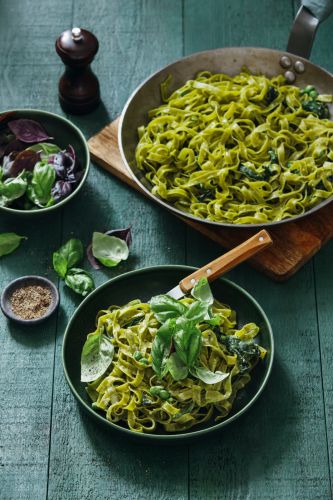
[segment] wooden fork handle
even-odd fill
[[[193,273],[180,281],[179,286],[184,293],[188,293],[195,285],[201,277],[205,277],[211,282],[221,275],[225,273],[252,256],[271,245],[273,242],[268,232],[264,230],[262,230],[241,244],[231,250]]]

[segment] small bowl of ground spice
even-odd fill
[[[22,324],[33,325],[41,322],[49,318],[59,305],[59,294],[57,288],[51,281],[46,278],[38,276],[25,276],[12,281],[2,292],[0,305],[3,312],[8,318]]]

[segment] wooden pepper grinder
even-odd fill
[[[98,50],[99,46],[97,38],[88,30],[77,28],[73,28],[62,33],[56,41],[56,50],[66,67],[65,71],[59,81],[59,100],[64,111],[75,114],[83,114],[88,113],[97,107],[100,102],[100,96],[99,83],[97,78],[90,68],[90,64],[93,60]]]

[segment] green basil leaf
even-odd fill
[[[41,159],[46,161],[48,157],[53,154],[59,153],[61,150],[56,144],[48,143],[44,142],[42,143],[38,143],[31,146],[26,149],[38,152],[41,152]]]
[[[210,305],[204,302],[196,301],[190,305],[190,306],[186,312],[185,317],[190,320],[194,323],[197,324],[206,320],[210,319]]]
[[[193,365],[197,359],[198,355],[199,355],[202,343],[202,336],[201,331],[197,328],[193,322],[185,318],[182,317],[177,319],[176,326],[176,331],[173,337],[174,344],[178,355],[183,362],[189,367]]]
[[[64,279],[66,275],[67,271],[67,261],[63,255],[62,255],[58,252],[54,252],[53,255],[53,267],[54,269],[61,278]]]
[[[203,302],[209,305],[212,305],[214,301],[214,298],[211,291],[207,278],[203,277],[201,278],[200,278],[198,282],[192,290],[191,295],[196,299],[201,302]]]
[[[167,361],[170,351],[170,342],[169,346],[165,341],[156,335],[152,344],[151,354],[152,356],[152,367],[156,374],[161,379],[165,376],[168,370],[167,365]]]
[[[7,179],[3,182],[0,181],[0,206],[5,206],[12,201],[19,198],[25,194],[27,187],[27,182],[24,177],[22,172],[19,176],[15,178],[11,178]]]
[[[167,367],[172,377],[175,381],[181,380],[187,378],[188,374],[188,368],[184,362],[180,359],[177,353],[172,353],[168,359],[167,362]]]
[[[81,354],[81,382],[91,382],[97,379],[104,374],[107,369],[110,365],[112,361],[114,353],[114,347],[110,338],[103,334],[98,329],[97,331],[88,335]]]
[[[84,253],[84,249],[82,244],[80,240],[73,238],[65,243],[58,251],[53,253],[53,266],[55,270],[61,278],[65,278],[66,274],[68,270],[76,265],[83,259]]]
[[[195,366],[190,369],[191,374],[195,377],[203,381],[204,383],[209,384],[215,384],[220,382],[226,379],[229,375],[229,373],[224,373],[220,371],[213,372],[208,369],[205,367],[197,367]]]
[[[31,182],[27,189],[27,195],[30,200],[37,205],[41,207],[45,207],[50,201],[51,197],[51,191],[56,179],[56,173],[54,167],[44,162],[39,162],[35,165]]]
[[[89,294],[95,287],[94,282],[90,274],[84,270],[79,268],[71,268],[67,273],[65,277],[65,282],[67,286],[80,295],[85,296]]]
[[[27,239],[28,238],[24,236],[20,236],[14,233],[1,233],[0,236],[0,257],[11,253],[17,249],[23,239]]]
[[[123,240],[117,237],[98,232],[94,232],[92,242],[92,252],[94,257],[101,262],[104,266],[109,267],[113,267],[119,264],[119,262],[128,258],[129,252],[127,243]]]
[[[215,326],[219,326],[221,324],[222,320],[221,316],[216,315],[211,318],[207,320],[207,319],[204,321],[210,325]]]
[[[160,323],[164,323],[166,321],[171,318],[176,318],[186,313],[187,309],[185,305],[173,298],[167,295],[157,295],[159,296],[152,297],[150,301],[151,310],[152,310],[155,316]]]

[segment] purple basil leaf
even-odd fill
[[[73,159],[75,163],[76,157],[75,150],[74,150],[73,146],[69,144],[66,149],[66,153],[73,158]]]
[[[5,149],[4,154],[7,155],[15,151],[17,152],[24,151],[22,150],[26,149],[26,144],[25,144],[19,140],[15,139],[14,139],[8,143]]]
[[[111,230],[104,232],[104,234],[106,234],[110,236],[114,236],[121,239],[125,241],[129,248],[132,243],[131,225],[128,228]],[[90,243],[87,248],[86,254],[89,261],[93,268],[99,270],[97,269],[102,269],[104,266],[101,265],[97,259],[93,256],[92,249],[92,243]]]
[[[28,143],[43,142],[50,139],[53,139],[53,137],[49,136],[43,127],[37,122],[33,120],[27,119],[19,119],[8,122],[8,126],[11,131],[15,134],[16,138],[23,142]]]
[[[23,170],[29,171],[33,170],[35,165],[40,159],[40,154],[36,152],[28,150],[25,150],[20,152],[12,151],[9,155],[4,157],[3,168],[5,177],[15,177],[19,175]]]
[[[132,243],[132,237],[131,230],[131,226],[128,227],[128,228],[112,230],[107,231],[104,233],[110,236],[114,236],[121,239],[125,241],[129,248]]]
[[[62,199],[66,198],[72,191],[72,186],[69,182],[61,180],[58,180],[54,185],[51,191],[51,194],[55,201],[56,202],[60,201]]]
[[[92,250],[92,243],[90,243],[87,248],[86,253],[88,260],[93,268],[97,270],[103,269],[102,268],[103,266],[101,265],[93,255]]]

